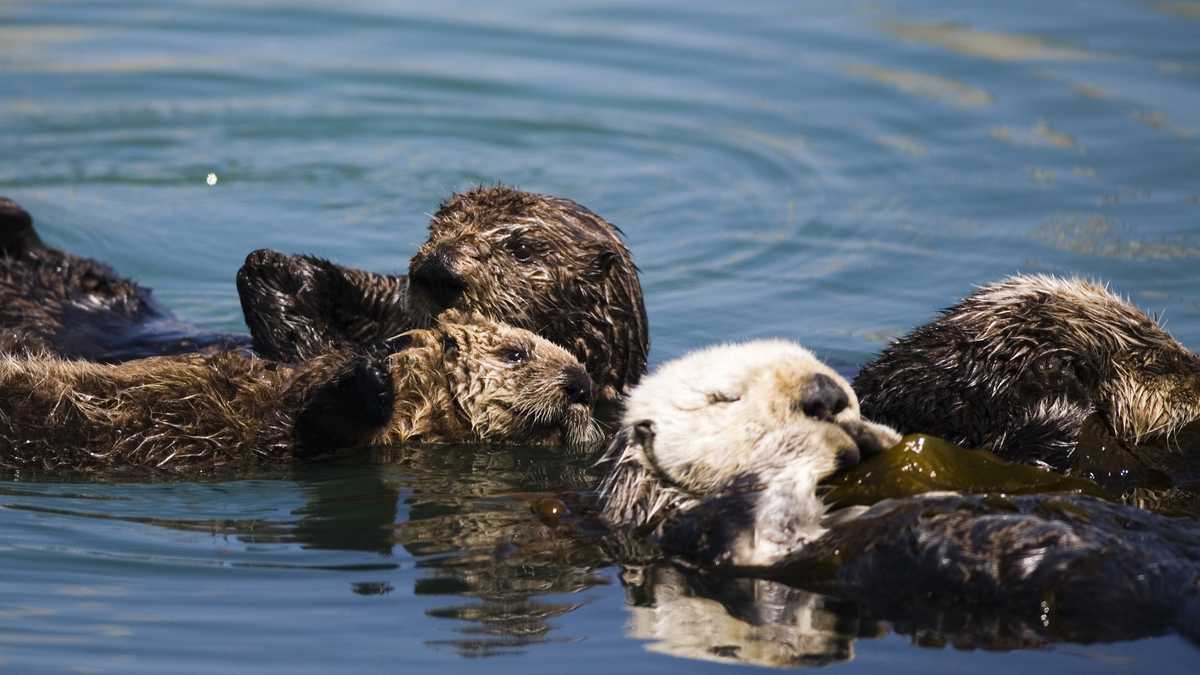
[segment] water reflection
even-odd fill
[[[964,109],[980,108],[991,104],[994,98],[984,90],[955,80],[913,71],[895,69],[872,65],[859,64],[846,66],[844,70],[850,75],[867,79],[891,86],[907,94],[937,100]]]
[[[1063,215],[1057,216],[1034,228],[1032,235],[1034,239],[1059,250],[1087,256],[1139,260],[1174,260],[1200,257],[1200,247],[1193,234],[1182,234],[1171,237],[1163,236],[1155,240],[1140,239],[1136,227],[1122,225],[1100,213]],[[1145,197],[1125,191],[1109,198],[1110,204]]]
[[[854,658],[853,641],[860,637],[878,637],[887,633],[878,622],[864,621],[856,605],[763,579],[709,577],[665,563],[647,565],[623,567],[621,575],[630,615],[627,625],[628,636],[648,641],[647,650],[679,657],[724,662],[741,662],[764,666],[819,666]]]
[[[940,47],[957,53],[997,61],[1068,61],[1091,60],[1104,57],[1098,54],[1063,44],[1054,44],[1038,36],[979,30],[953,23],[888,22],[883,24],[883,29],[890,33],[910,42]]]
[[[608,564],[599,538],[575,520],[560,521],[558,510],[542,508],[544,500],[556,498],[564,488],[570,501],[594,482],[589,459],[566,457],[542,450],[449,448],[414,448],[389,452],[382,457],[407,474],[404,501],[409,517],[394,527],[394,541],[417,559],[417,567],[423,574],[413,586],[416,595],[453,597],[453,603],[427,610],[428,617],[460,621],[462,638],[426,641],[432,647],[448,647],[465,656],[489,656],[522,651],[530,645],[577,639],[553,632],[550,620],[581,607],[581,600],[563,601],[545,596],[576,594],[607,582],[597,571]]]
[[[249,547],[226,546],[221,559],[209,560],[204,553],[157,553],[153,559],[171,565],[183,562],[233,568],[351,574],[342,593],[394,602],[415,594],[429,620],[451,620],[454,636],[429,627],[416,629],[426,646],[476,658],[521,653],[541,645],[578,641],[588,636],[575,626],[590,626],[587,619],[567,619],[588,609],[589,589],[608,584],[615,565],[627,607],[624,631],[650,651],[688,659],[782,667],[816,666],[855,659],[856,642],[895,634],[908,636],[915,646],[1008,650],[1038,648],[1061,642],[1086,643],[1160,635],[1171,628],[1151,622],[1095,626],[1095,617],[1054,617],[1053,623],[1036,611],[1005,611],[918,595],[897,602],[833,585],[822,575],[793,574],[784,581],[716,575],[674,564],[640,538],[605,531],[588,517],[594,470],[590,460],[537,449],[429,447],[391,450],[337,464],[299,467],[284,481],[240,481],[210,484],[182,501],[215,511],[226,497],[242,503],[271,489],[289,494],[288,499],[263,499],[263,506],[239,509],[243,517],[222,518],[211,512],[184,518],[175,505],[158,503],[154,486],[93,495],[91,491],[31,486],[5,490],[6,508],[40,513],[52,518],[81,517],[211,535]],[[71,597],[124,598],[124,588],[111,584],[59,584],[54,593]],[[0,613],[0,620],[22,622],[51,610],[10,608]],[[140,501],[160,505],[163,516],[148,515]],[[286,552],[297,544],[308,551],[298,560]],[[312,551],[360,553],[314,558]],[[115,620],[86,627],[96,635]],[[296,487],[304,503],[295,506]]]
[[[329,468],[311,467],[298,469],[294,477],[305,486],[308,502],[295,513],[301,517],[291,533],[295,540],[308,547],[322,549],[368,551],[390,556],[394,545],[391,528],[396,521],[400,488],[384,479],[383,469],[377,465],[367,467],[346,467],[330,472]]]

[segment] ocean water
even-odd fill
[[[622,227],[642,272],[656,363],[714,341],[776,335],[801,340],[849,374],[885,344],[981,284],[1021,270],[1100,278],[1147,310],[1164,313],[1168,330],[1195,350],[1200,341],[1200,3],[1145,0],[1033,2],[911,1],[416,3],[280,0],[0,1],[0,192],[32,211],[47,242],[106,261],[149,287],[181,317],[208,330],[243,330],[233,277],[246,252],[259,247],[313,253],[377,271],[403,271],[439,201],[460,188],[496,182],[571,197]],[[776,588],[742,588],[736,601],[681,586],[674,570],[622,570],[580,542],[531,535],[530,499],[570,486],[587,467],[553,453],[485,449],[405,452],[267,474],[185,482],[58,482],[6,475],[0,482],[0,672],[251,672],[260,671],[717,672],[755,663],[901,672],[1196,672],[1200,651],[1179,636],[998,651],[941,641],[936,632],[874,622],[828,597],[794,600],[782,619],[761,607]]]

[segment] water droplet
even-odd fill
[[[214,186],[218,183],[218,178],[217,174],[211,172],[207,175],[206,182],[208,186]]]

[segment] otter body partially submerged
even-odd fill
[[[445,201],[430,222],[428,239],[411,260],[408,277],[383,275],[342,267],[312,256],[291,256],[264,249],[251,253],[238,274],[239,293],[255,349],[265,357],[289,361],[300,360],[333,348],[355,347],[385,339],[407,328],[427,326],[445,309],[471,311],[532,331],[571,351],[585,366],[598,387],[599,399],[613,400],[638,381],[645,369],[648,346],[647,322],[636,267],[616,228],[594,213],[571,200],[491,186],[456,194]]]
[[[1189,517],[1169,518],[1132,507],[1082,495],[964,495],[953,493],[933,493],[881,502],[860,514],[832,523],[827,534],[766,572],[765,576],[862,601],[878,615],[903,622],[915,620],[922,611],[953,609],[976,620],[1000,612],[1040,641],[1056,640],[1089,641],[1127,639],[1177,631],[1200,641],[1200,523]]]
[[[46,246],[37,234],[31,216],[15,202],[0,197],[0,349],[18,347],[40,350],[64,357],[106,362],[117,362],[148,356],[234,349],[249,345],[245,337],[203,332],[178,321],[153,299],[149,290],[119,276],[103,263]]]
[[[1009,460],[1037,463],[1059,470],[1087,474],[1087,464],[1098,457],[1080,456],[1081,434],[1091,422],[1105,439],[1092,440],[1086,452],[1098,451],[1105,441],[1131,449],[1133,456],[1118,464],[1113,474],[1136,473],[1143,463],[1165,470],[1179,457],[1178,438],[1183,429],[1200,418],[1200,358],[1164,331],[1153,319],[1102,286],[1087,281],[1043,276],[1017,276],[983,287],[930,323],[893,343],[853,381],[866,414],[899,429],[942,436],[964,446],[987,449]],[[1136,446],[1155,443],[1176,448],[1174,453],[1138,452]]]
[[[723,566],[767,566],[824,532],[820,522],[825,510],[816,493],[817,483],[837,470],[900,440],[894,431],[861,418],[854,393],[845,379],[797,344],[777,340],[716,347],[694,353],[660,367],[629,395],[625,417],[626,428],[613,441],[607,458],[613,465],[601,489],[604,518],[619,525],[655,532],[669,550],[688,549],[689,555]]]
[[[169,470],[209,468],[259,461],[278,461],[347,447],[415,442],[517,442],[527,444],[585,445],[598,439],[592,416],[592,385],[581,365],[566,351],[527,331],[452,312],[433,328],[410,331],[397,339],[399,351],[373,358],[335,351],[290,367],[235,352],[144,359],[117,365],[62,360],[42,355],[0,357],[0,466],[19,469],[84,471],[140,465]]]
[[[1200,618],[1200,524],[1185,518],[1165,518],[1136,508],[1078,495],[968,496],[945,492],[897,499],[827,513],[816,483],[832,472],[849,447],[868,451],[898,438],[889,428],[861,419],[851,391],[804,353],[778,349],[777,343],[751,344],[700,352],[663,367],[630,394],[627,424],[607,452],[611,464],[601,492],[601,514],[613,527],[619,551],[638,551],[636,540],[649,542],[651,549],[705,568],[776,578],[811,589],[855,598],[885,617],[920,606],[991,607],[1025,616],[1037,611],[1080,635],[1149,635],[1175,628],[1194,632]],[[813,386],[828,377],[835,387]]]

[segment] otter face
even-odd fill
[[[799,446],[812,456],[821,478],[841,466],[856,465],[862,455],[876,452],[891,444],[891,437],[881,443],[860,416],[858,399],[846,380],[806,349],[793,343],[779,340],[717,346],[692,353],[665,365],[632,392],[626,404],[625,424],[653,420],[657,431],[655,450],[657,461],[673,478],[692,490],[707,491],[741,471],[756,469],[748,463],[762,460],[755,454],[763,438],[782,428],[792,428],[791,438],[806,438]]]
[[[801,346],[784,341],[760,341],[715,347],[693,353],[663,366],[634,390],[627,401],[626,425],[608,451],[615,464],[601,489],[605,515],[612,523],[657,529],[663,546],[715,565],[766,566],[819,534],[823,507],[816,494],[816,483],[842,466],[856,463],[863,454],[875,453],[898,442],[899,436],[891,429],[860,418],[857,398],[846,381]]]
[[[439,326],[443,336],[443,354],[453,403],[468,422],[469,426],[482,441],[510,441],[534,444],[560,444],[575,448],[588,446],[600,441],[600,432],[593,419],[594,385],[581,364],[569,352],[530,332],[478,317],[451,311],[444,315]]]
[[[432,218],[429,239],[411,260],[407,294],[407,308],[414,325],[429,325],[445,309],[472,311],[487,317],[533,331],[573,351],[600,385],[600,397],[612,398],[637,380],[644,369],[648,340],[640,286],[630,254],[612,226],[582,206],[568,200],[497,187],[478,189],[451,197]]]

